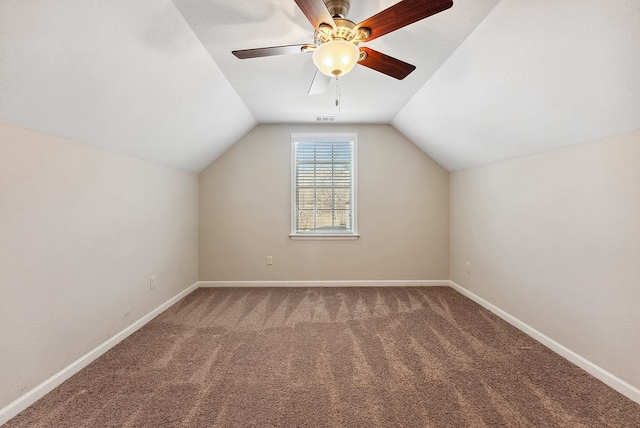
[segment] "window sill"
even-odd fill
[[[293,240],[355,240],[359,238],[360,234],[289,234],[290,238]]]

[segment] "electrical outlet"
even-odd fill
[[[156,285],[156,276],[151,276],[149,281],[150,289],[154,289]]]
[[[271,265],[273,264],[273,260],[272,256],[267,256],[266,263],[267,265]]]
[[[467,273],[471,273],[471,266],[470,262],[466,262],[466,271]]]

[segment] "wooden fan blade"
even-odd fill
[[[260,48],[231,51],[238,59],[245,59],[262,57],[275,56],[281,55],[302,53],[306,52],[305,49],[311,46],[303,43],[302,45],[291,45]]]
[[[332,17],[327,8],[323,0],[294,0],[295,2],[302,11],[314,28],[315,29],[319,28],[320,24],[325,23],[330,25],[335,28],[335,24]]]
[[[356,26],[356,28],[368,28],[372,34],[365,40],[369,41],[440,12],[452,7],[454,1],[450,0],[403,0],[367,19]]]
[[[400,80],[404,79],[408,75],[415,70],[415,66],[402,61],[382,53],[366,47],[361,47],[360,50],[366,52],[366,58],[359,61],[358,63],[369,68]]]
[[[314,77],[308,92],[309,95],[315,95],[325,93],[332,78],[328,76],[316,69]]]

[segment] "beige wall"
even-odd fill
[[[16,399],[197,281],[198,196],[196,175],[107,152],[85,145],[0,123],[0,409]],[[157,287],[151,291],[148,278],[157,275]]]
[[[332,125],[259,125],[207,168],[200,177],[200,280],[437,280],[448,279],[448,173],[389,125],[336,126]],[[294,241],[290,239],[290,148],[291,132],[353,132],[358,132],[359,239],[355,241]],[[266,255],[273,255],[273,266],[266,266]]]
[[[259,125],[208,167],[198,179],[196,175],[133,159],[0,122],[0,406],[0,409],[198,280],[198,242],[201,280],[401,280],[448,279],[452,280],[636,387],[640,385],[640,248],[640,132],[449,174],[389,125]],[[295,132],[354,132],[359,136],[359,239],[355,241],[290,241],[290,133]],[[149,290],[149,276],[157,275],[157,289]],[[266,266],[266,255],[273,255],[274,265]],[[471,262],[471,273],[465,271],[465,262]]]
[[[450,186],[451,214],[451,244],[450,277],[454,281],[601,367],[635,386],[640,386],[640,131],[631,134],[506,161],[451,174]],[[471,262],[471,273],[465,271],[466,261]]]

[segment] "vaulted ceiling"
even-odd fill
[[[332,116],[336,123],[390,123],[450,171],[640,129],[640,3],[636,0],[529,0],[456,0],[450,9],[367,43],[369,47],[418,66],[416,70],[401,82],[361,66],[332,84],[324,95],[306,95],[315,70],[309,54],[238,60],[231,50],[313,42],[313,29],[293,0],[64,0],[49,2],[33,0],[0,0],[0,121],[13,124],[187,170],[200,171],[258,123],[315,123],[317,116]],[[394,4],[397,0],[351,0],[350,18],[356,23]]]

